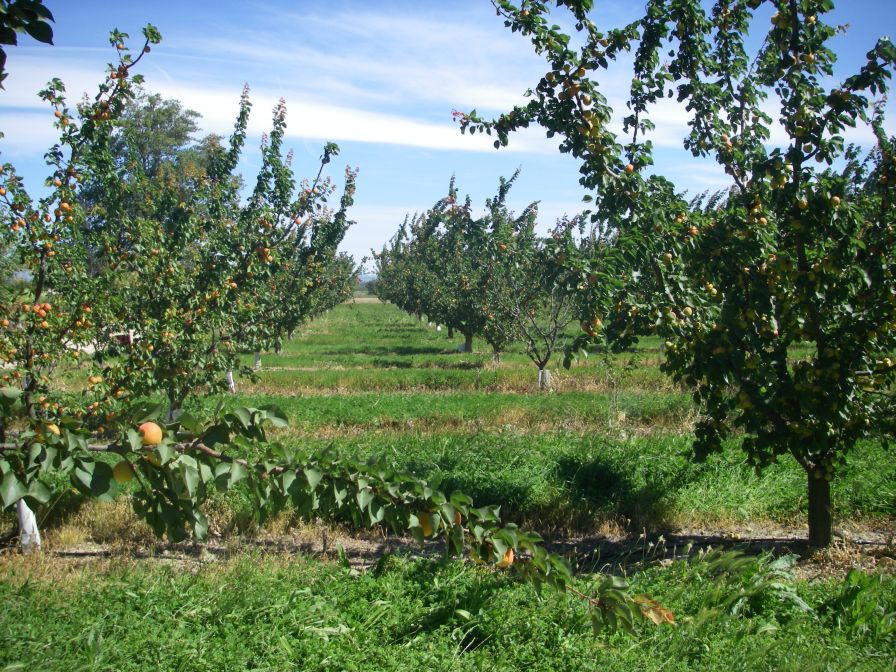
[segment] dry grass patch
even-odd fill
[[[150,527],[134,513],[129,498],[121,497],[113,502],[87,501],[57,526],[47,530],[46,539],[49,548],[57,549],[77,547],[87,543],[104,544],[113,544],[126,549],[154,544],[155,537]]]

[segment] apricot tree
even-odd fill
[[[318,252],[334,253],[347,225],[345,210],[351,203],[354,174],[349,172],[341,210],[332,218],[320,218],[324,194],[319,184],[321,176],[297,194],[290,165],[281,154],[286,110],[282,101],[274,111],[272,130],[262,149],[262,163],[254,189],[244,204],[240,196],[241,179],[234,172],[244,145],[250,109],[248,91],[244,91],[235,129],[226,148],[215,142],[206,143],[202,152],[179,152],[170,159],[146,161],[142,145],[144,134],[123,133],[112,151],[94,153],[94,162],[102,167],[91,182],[93,198],[86,202],[88,247],[98,251],[96,280],[105,292],[103,303],[114,308],[105,324],[105,333],[127,333],[135,335],[115,349],[121,357],[107,362],[103,383],[116,393],[146,394],[160,388],[168,397],[171,413],[176,413],[190,394],[199,389],[224,389],[228,372],[238,368],[238,355],[242,349],[261,350],[271,346],[283,330],[272,307],[288,303],[284,292],[292,289],[282,278],[298,277],[303,285],[315,283],[304,265],[291,266],[298,249],[308,245],[302,218],[316,216],[310,235],[317,241],[317,230],[329,225],[334,230]],[[337,151],[329,144],[321,161],[321,169]]]
[[[578,36],[575,42],[547,19],[550,2],[494,0],[508,27],[527,36],[550,67],[533,89],[531,102],[490,121],[468,114],[460,120],[464,128],[493,132],[500,147],[516,129],[536,122],[562,138],[560,148],[581,161],[582,184],[594,190],[594,217],[613,231],[614,245],[602,248],[579,272],[602,278],[589,289],[590,314],[601,314],[619,327],[609,334],[632,337],[627,323],[633,315],[650,316],[656,332],[667,340],[665,371],[692,386],[702,411],[693,448],[698,458],[720,449],[725,438],[739,442],[758,471],[788,454],[805,469],[808,484],[809,542],[817,547],[830,544],[832,526],[831,479],[849,451],[862,437],[892,433],[896,296],[894,280],[893,142],[883,130],[883,108],[872,97],[885,93],[896,59],[896,47],[885,37],[872,46],[858,72],[836,82],[830,40],[847,29],[824,22],[834,3],[829,0],[719,0],[710,6],[696,0],[650,0],[641,19],[610,31],[597,25],[590,0],[555,3],[570,10]],[[707,207],[692,209],[667,179],[646,174],[652,158],[650,114],[656,102],[673,96],[689,113],[683,145],[695,158],[714,158],[730,179],[730,188]],[[611,62],[634,51],[633,72],[621,137],[611,129],[612,111],[597,79]],[[872,130],[877,145],[866,159],[846,144],[845,131],[858,124]],[[787,139],[772,142],[773,127]]]
[[[672,614],[648,598],[632,598],[623,579],[612,577],[597,583],[591,596],[575,588],[566,559],[547,550],[538,535],[501,522],[497,508],[477,506],[460,492],[446,495],[422,479],[399,473],[382,461],[361,461],[326,452],[310,452],[276,443],[267,432],[287,424],[277,408],[236,408],[203,420],[184,413],[157,424],[166,405],[133,399],[137,391],[164,388],[171,406],[190,388],[209,382],[219,362],[231,363],[230,329],[252,313],[251,296],[237,294],[244,282],[254,292],[271,278],[279,217],[294,222],[310,210],[315,188],[293,200],[289,177],[272,153],[265,156],[260,184],[244,208],[235,200],[231,176],[243,141],[249,101],[245,97],[230,149],[212,153],[206,172],[196,171],[194,197],[183,201],[183,185],[150,180],[136,162],[122,167],[113,159],[114,134],[110,122],[119,117],[133,92],[133,67],[160,37],[150,26],[139,57],[131,59],[122,33],[111,36],[119,56],[94,100],[80,104],[75,113],[66,106],[61,83],[54,81],[43,95],[54,107],[61,140],[49,153],[51,194],[34,201],[11,166],[3,165],[0,192],[4,242],[16,249],[33,277],[18,299],[2,304],[0,355],[9,368],[0,391],[0,502],[3,508],[46,503],[65,480],[87,496],[104,499],[128,491],[136,513],[160,536],[205,538],[209,530],[203,506],[213,489],[245,488],[260,522],[291,505],[302,516],[350,516],[357,524],[386,526],[419,539],[440,536],[449,555],[468,549],[474,560],[502,569],[513,568],[538,588],[547,584],[582,598],[593,626],[632,629],[636,620],[673,621]],[[95,340],[115,325],[136,324],[137,337],[115,361],[89,376],[87,390],[71,394],[52,384],[55,367],[86,357],[82,342]],[[87,178],[96,186],[93,216],[108,218],[107,226],[85,227],[85,207],[77,202],[77,184]],[[283,109],[277,107],[273,134],[282,133]],[[91,264],[91,249],[108,254],[101,264]],[[232,292],[237,296],[235,311],[221,298]],[[134,297],[146,302],[146,307],[129,305]],[[351,204],[350,184],[341,209]],[[91,230],[113,238],[93,240]],[[201,371],[177,370],[178,362]],[[239,454],[262,456],[253,463]]]

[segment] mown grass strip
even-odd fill
[[[664,431],[685,427],[694,410],[690,398],[683,394],[637,393],[627,392],[616,395],[573,392],[548,395],[458,391],[450,394],[435,394],[431,392],[384,393],[362,393],[351,395],[311,396],[247,394],[209,398],[190,407],[200,414],[207,413],[219,403],[229,407],[242,405],[259,406],[275,404],[287,414],[294,428],[303,432],[322,431],[329,436],[342,430],[358,429],[365,430],[391,429],[397,431],[438,431],[468,427],[475,430],[512,427],[520,429],[548,430],[635,427],[642,431]]]
[[[347,455],[385,457],[399,468],[438,483],[444,491],[462,490],[480,504],[500,504],[504,517],[547,534],[594,534],[608,524],[634,531],[703,526],[735,530],[751,524],[768,522],[787,523],[805,519],[805,474],[793,461],[783,461],[758,477],[745,461],[742,452],[733,444],[701,464],[690,459],[690,436],[658,435],[622,439],[605,436],[562,432],[534,434],[509,430],[499,432],[386,435],[362,435],[341,439],[287,438],[286,442],[309,451],[334,450]],[[838,520],[896,516],[896,464],[886,459],[886,448],[868,441],[859,445],[841,474],[833,481],[833,493]],[[237,492],[229,495],[227,506],[236,511],[247,505]]]
[[[676,562],[667,568],[649,567],[631,576],[634,590],[649,594],[675,613],[678,626],[652,627],[635,640],[620,634],[593,638],[577,606],[552,595],[540,600],[530,587],[503,573],[492,573],[461,563],[411,562],[388,556],[372,570],[358,574],[340,565],[304,559],[252,558],[201,567],[195,573],[153,564],[131,564],[71,571],[59,566],[31,570],[25,561],[7,562],[0,588],[0,665],[7,669],[48,670],[104,669],[121,671],[154,670],[423,670],[603,670],[886,669],[896,656],[893,615],[896,610],[896,581],[892,578],[871,578],[860,585],[862,602],[873,604],[875,623],[864,623],[844,601],[856,588],[836,579],[813,583],[783,579],[775,588],[752,589],[769,565],[756,562],[753,570],[727,581],[723,591],[702,562]],[[725,599],[739,592],[749,597],[735,609]],[[804,602],[809,611],[799,609],[791,594]],[[578,585],[587,591],[587,576]]]

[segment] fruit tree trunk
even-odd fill
[[[538,390],[546,392],[551,390],[552,381],[551,378],[552,378],[550,370],[544,368],[540,368],[538,372]]]
[[[257,371],[261,370],[262,366],[261,351],[255,351],[254,369]]]
[[[34,513],[27,505],[24,500],[20,499],[16,504],[17,516],[20,534],[20,541],[23,552],[27,553],[35,550],[39,550],[41,546],[41,539],[36,518]]]
[[[464,333],[465,340],[463,352],[471,353],[473,350],[473,332]]]
[[[810,471],[808,475],[808,488],[809,492],[808,505],[809,541],[810,546],[819,548],[829,546],[832,539],[832,525],[833,527],[830,481],[824,478],[818,478]]]

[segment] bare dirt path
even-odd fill
[[[776,555],[795,554],[801,558],[797,566],[800,575],[808,579],[842,575],[854,568],[896,573],[896,521],[888,520],[845,524],[836,532],[834,545],[822,551],[815,551],[807,547],[805,528],[778,526],[771,524],[754,525],[741,528],[684,528],[664,533],[618,536],[596,535],[545,539],[549,549],[564,555],[579,572],[614,572],[623,567],[632,572],[640,565],[658,563],[664,564],[714,548],[738,550],[747,554],[772,553]],[[299,531],[279,536],[242,537],[226,539],[214,538],[202,543],[104,544],[82,543],[67,547],[48,547],[40,553],[40,562],[78,569],[119,560],[156,563],[175,566],[186,571],[197,571],[204,566],[252,554],[274,555],[283,558],[300,555],[346,564],[360,570],[372,567],[385,555],[394,554],[412,558],[438,558],[445,550],[438,541],[428,542],[422,547],[411,538],[388,536],[375,532],[351,533],[321,525],[309,525]],[[0,551],[0,578],[4,572],[4,565],[20,565],[24,559],[14,544],[14,538],[8,538]]]

